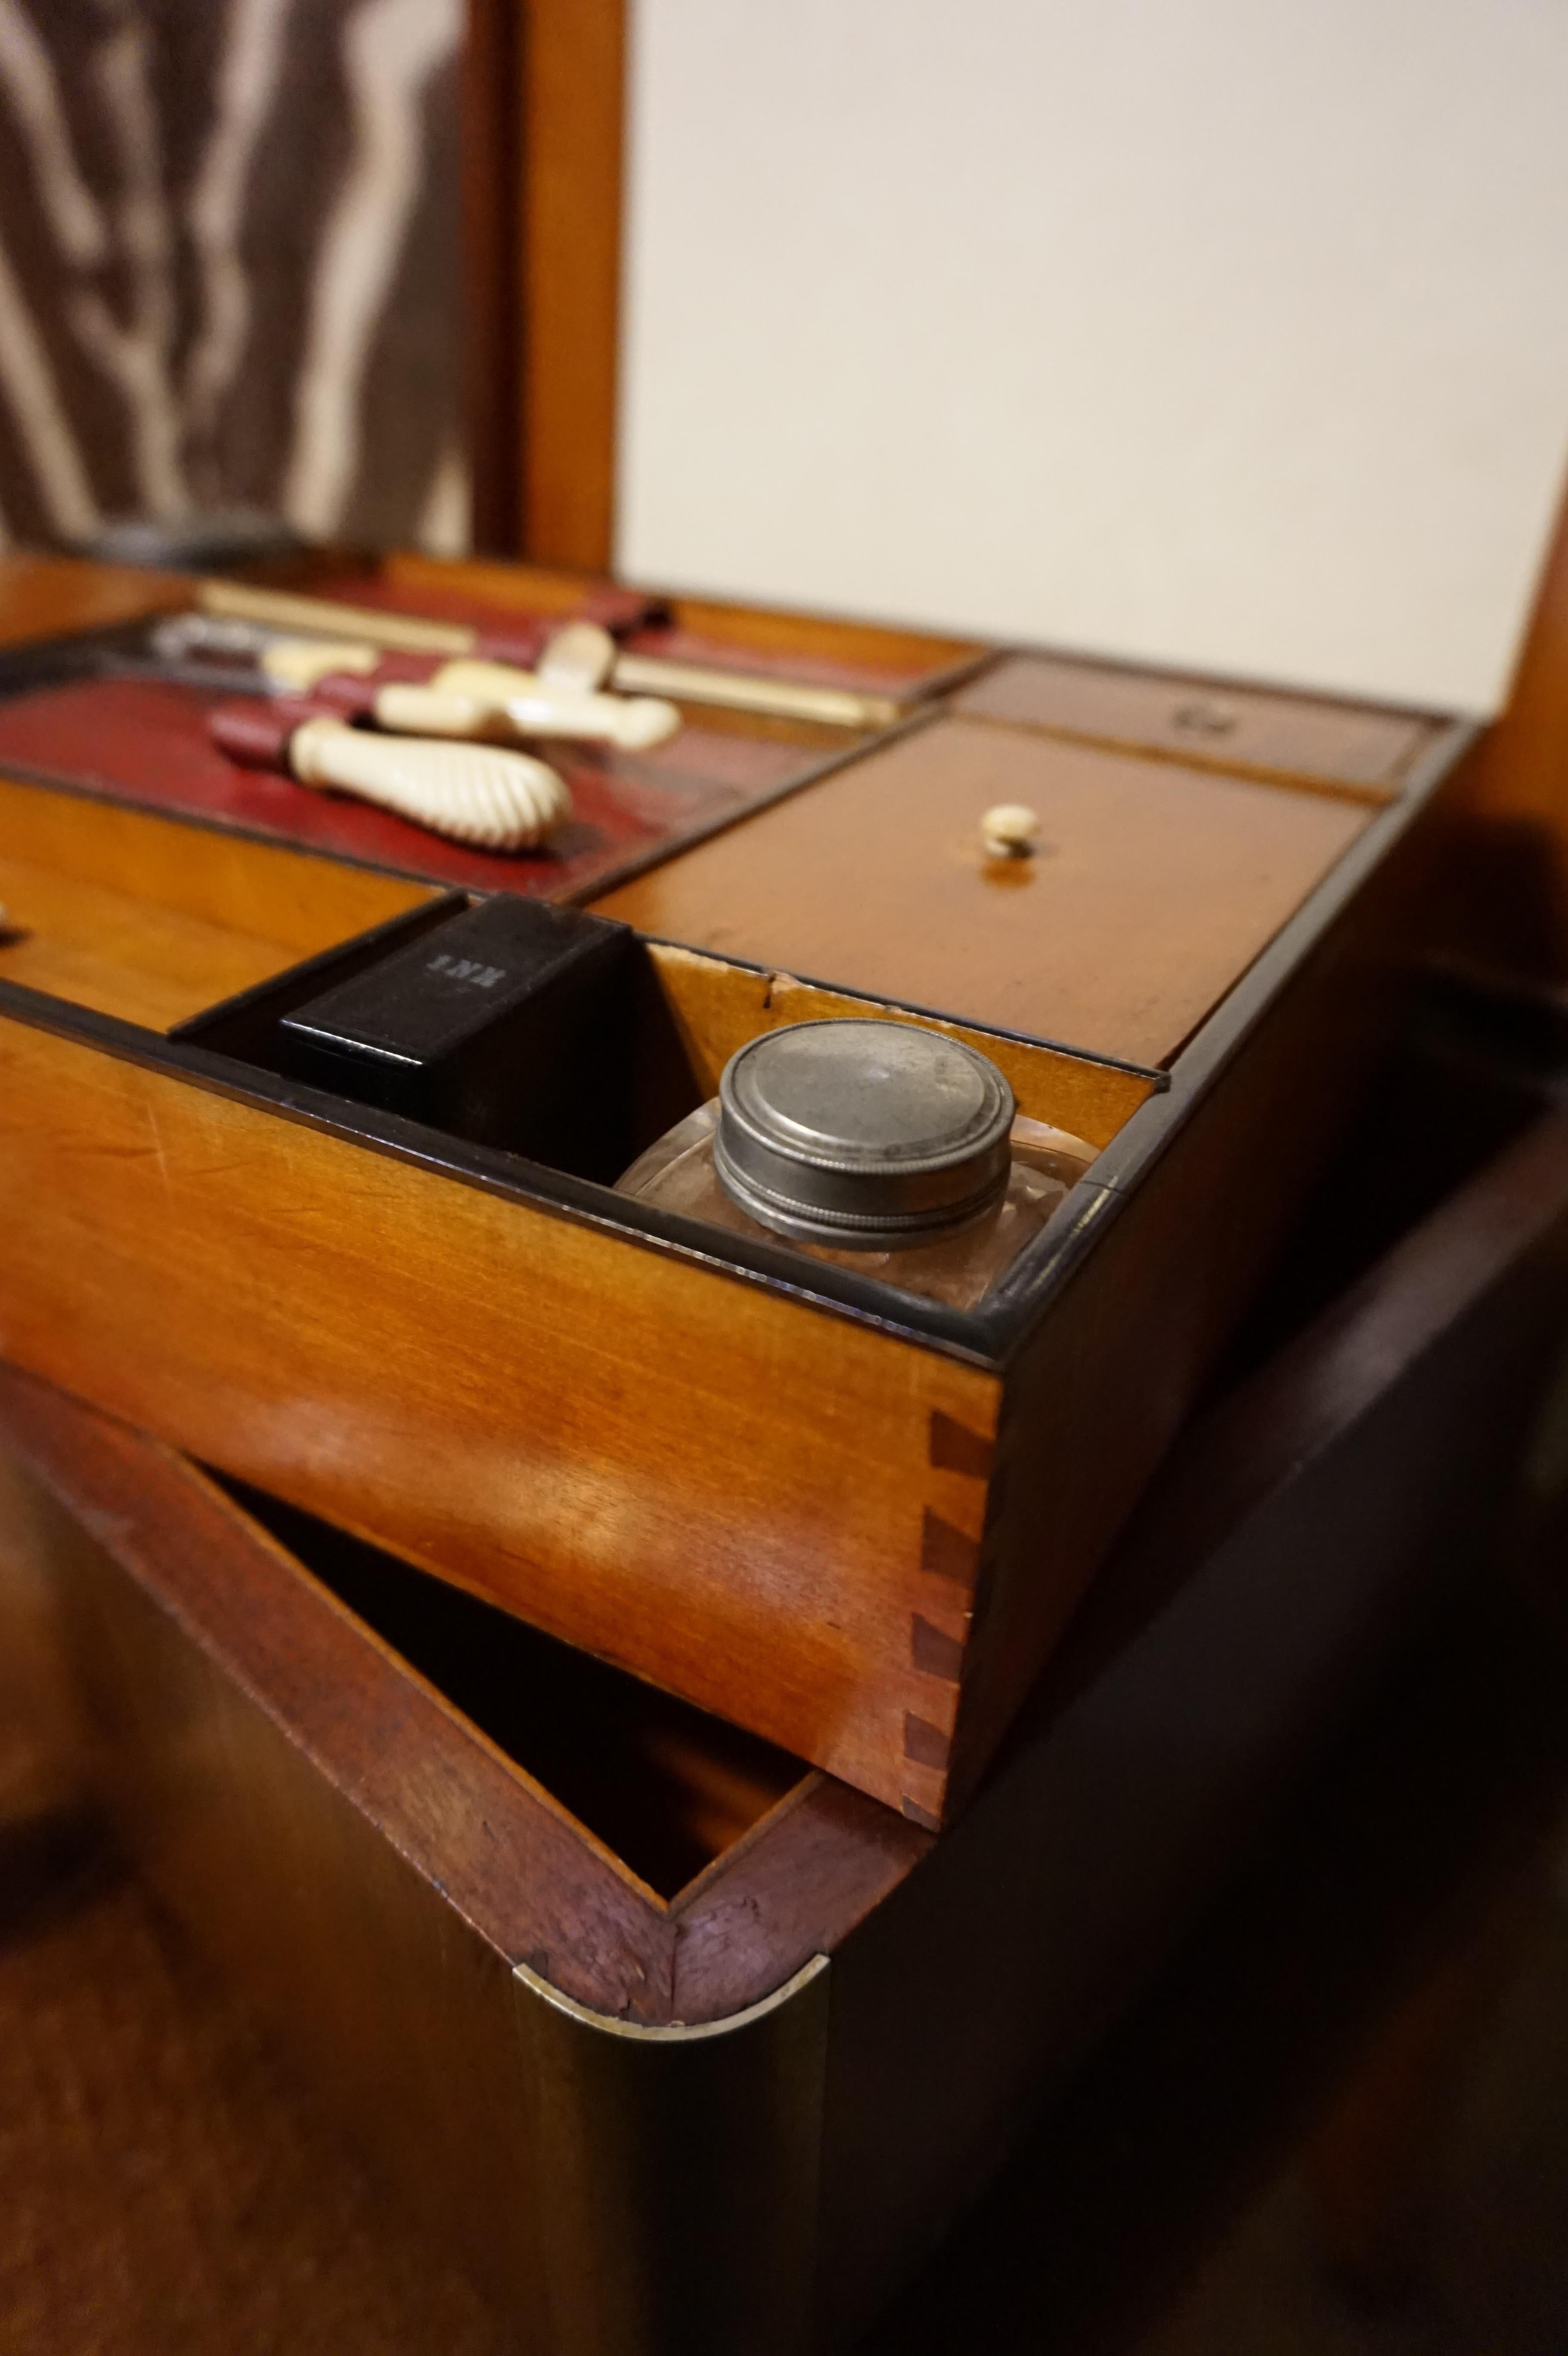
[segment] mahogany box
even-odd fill
[[[1445,719],[819,623],[633,601],[635,644],[863,689],[865,725],[845,730],[688,712],[666,765],[574,770],[579,830],[550,858],[457,853],[402,822],[228,767],[205,738],[199,696],[115,671],[140,623],[23,648],[0,667],[0,1352],[200,1461],[766,1740],[932,1830],[970,1799],[1329,1151],[1407,977],[1439,810],[1470,732]],[[848,1012],[949,1029],[995,1059],[1026,1113],[1082,1136],[1097,1158],[993,1296],[970,1312],[616,1194],[616,1169],[712,1093],[734,1049],[781,1023]],[[604,1118],[523,1151],[347,1096],[279,1051],[287,1023],[482,892],[573,900],[630,927],[615,988],[574,1022],[581,1083]],[[522,615],[538,577],[404,563],[354,593],[403,609]],[[1021,863],[985,856],[978,819],[1002,800],[1037,810],[1040,853]]]

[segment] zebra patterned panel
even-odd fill
[[[282,514],[306,535],[460,552],[466,543],[468,502],[463,421],[458,82],[462,0],[0,0],[0,531],[15,540],[66,541],[128,513],[171,520],[208,509],[249,505]]]

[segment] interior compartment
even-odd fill
[[[438,886],[235,836],[215,828],[181,824],[122,805],[0,776],[0,896],[8,918],[0,938],[0,978],[156,1031],[167,1030],[220,999],[277,975],[361,931],[443,897]]]
[[[812,1772],[799,1758],[532,1628],[505,1612],[246,1484],[222,1478],[220,1484],[353,1613],[663,1898],[673,1898],[779,1805]],[[1536,1118],[1568,1068],[1568,1034],[1560,1010],[1480,994],[1436,982],[1371,1084],[1339,1151],[1275,1262],[1246,1326],[1210,1388],[1209,1405],[1255,1374]],[[1104,1573],[1050,1681],[1060,1695],[1147,1617],[1135,1547],[1132,1588]]]
[[[302,1041],[301,1025],[348,981],[373,982],[379,964],[396,970],[416,941],[432,969],[444,959],[436,935],[480,904],[453,893],[204,1012],[171,1034],[283,1076],[328,1087],[352,1100],[404,1112],[465,1141],[517,1152],[551,1169],[608,1185],[667,1130],[717,1092],[723,1066],[739,1047],[765,1031],[801,1021],[840,1016],[882,1016],[946,1032],[992,1057],[1010,1082],[1020,1111],[1103,1147],[1158,1086],[1158,1076],[705,957],[576,910],[533,910],[531,922],[581,928],[625,946],[625,955],[593,960],[568,1009],[548,991],[487,1036],[487,1065],[473,1090],[423,1105],[391,1098],[378,1075],[355,1070],[345,1058],[327,1066]]]
[[[659,1895],[670,1900],[761,1820],[812,1771],[789,1753],[537,1630],[507,1613],[272,1498],[227,1480],[221,1484],[334,1594]]]

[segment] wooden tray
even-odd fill
[[[821,819],[906,805],[872,967],[849,970],[850,934],[813,981],[777,969],[773,942],[719,958],[644,934],[624,1114],[626,1158],[713,1091],[727,1055],[759,1031],[814,1014],[867,1011],[956,1029],[1006,1070],[1023,1110],[1086,1137],[1101,1158],[982,1310],[960,1314],[874,1280],[636,1205],[607,1189],[613,1169],[550,1169],[285,1079],[266,1042],[281,1013],[363,961],[442,913],[433,887],[100,798],[17,783],[0,790],[16,938],[0,946],[0,1054],[9,1138],[0,1190],[11,1246],[0,1269],[0,1328],[12,1358],[222,1467],[729,1718],[933,1826],[966,1798],[1202,1379],[1272,1244],[1320,1162],[1395,997],[1397,941],[1419,878],[1424,818],[1467,738],[1441,726],[1395,797],[1355,803],[1019,739],[1040,789],[1062,782],[1063,862],[1098,895],[1076,959],[1055,963],[1061,927],[1012,925],[1028,894],[979,875],[968,830],[1005,732],[942,714],[634,886],[679,892],[779,827],[799,846],[780,921],[815,923]],[[1196,930],[1150,933],[1142,830],[1159,805],[1162,854],[1208,895]],[[920,846],[934,844],[955,915],[933,959]],[[1252,829],[1263,864],[1232,857],[1226,828]]]
[[[830,766],[881,731],[683,703],[681,731],[666,744],[636,755],[567,744],[550,749],[573,794],[574,818],[545,851],[499,855],[449,842],[389,812],[233,764],[209,739],[207,715],[224,695],[113,672],[116,662],[150,655],[149,620],[191,604],[198,584],[181,576],[130,573],[59,560],[16,559],[0,578],[0,766],[7,772],[192,818],[263,840],[290,842],[445,884],[554,899],[581,898]],[[374,571],[317,572],[300,584],[315,598],[499,632],[531,659],[552,627],[581,612],[638,623],[621,631],[626,649],[721,671],[740,669],[785,681],[848,690],[896,712],[971,677],[987,651],[964,641],[638,594],[533,567],[441,563],[393,556]]]

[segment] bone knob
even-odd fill
[[[998,805],[987,811],[980,823],[981,845],[987,856],[998,859],[1019,859],[1032,855],[1040,831],[1040,821],[1034,810],[1020,805]]]
[[[500,851],[536,849],[571,815],[571,800],[564,781],[544,763],[516,753],[474,743],[443,743],[372,734],[336,720],[317,718],[296,727],[288,744],[289,766],[302,784],[342,789],[391,810],[454,841]]]

